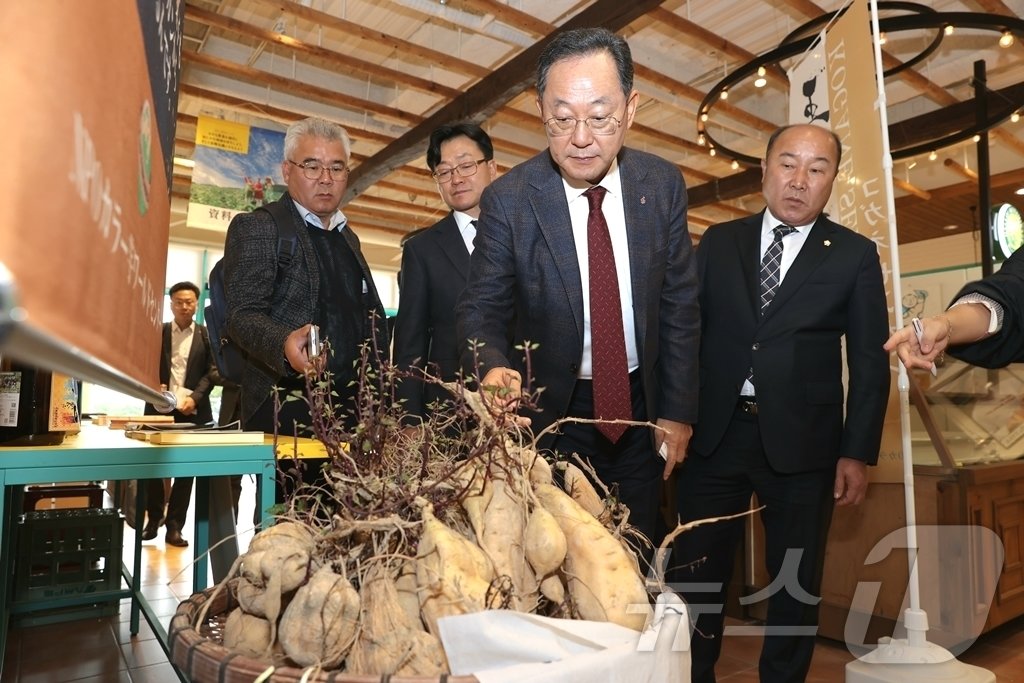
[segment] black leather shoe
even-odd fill
[[[147,524],[144,528],[141,534],[142,540],[146,541],[155,539],[158,533],[159,525]]]
[[[166,544],[178,547],[187,547],[189,544],[187,540],[183,538],[179,530],[171,528],[166,531],[165,540]]]

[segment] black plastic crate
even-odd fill
[[[116,598],[121,591],[121,562],[123,531],[123,518],[117,509],[78,508],[73,509],[35,511],[21,515],[18,526],[18,552],[15,562],[15,573],[13,607],[19,613],[37,605],[42,609],[67,605],[79,605]]]

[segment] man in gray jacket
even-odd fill
[[[272,390],[281,395],[305,388],[304,375],[311,363],[307,348],[311,325],[319,327],[321,338],[330,342],[331,352],[326,361],[343,421],[354,427],[354,365],[363,343],[369,340],[381,358],[388,355],[385,314],[357,238],[339,208],[349,175],[350,140],[342,127],[322,119],[310,118],[292,124],[286,132],[282,173],[289,191],[279,199],[294,222],[294,253],[288,263],[279,266],[279,247],[279,229],[270,212],[260,210],[236,216],[228,229],[224,259],[229,335],[249,356],[242,384],[242,417],[245,428],[286,434],[307,433],[303,428],[311,424],[308,407],[304,401],[283,402],[276,418]]]

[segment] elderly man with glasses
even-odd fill
[[[561,418],[577,418],[540,438],[539,447],[584,456],[630,511],[629,521],[650,538],[655,536],[661,483],[683,459],[697,412],[697,359],[700,323],[695,262],[686,220],[687,197],[683,179],[676,165],[651,154],[624,147],[625,136],[634,119],[640,95],[633,87],[633,65],[627,41],[604,29],[581,29],[558,34],[538,58],[536,103],[549,148],[511,170],[484,191],[469,280],[457,309],[460,337],[481,342],[473,353],[463,354],[467,365],[479,358],[482,382],[503,406],[514,409],[521,391],[542,388],[536,411],[519,411],[538,434]],[[515,347],[530,341],[529,364]],[[661,430],[630,424],[653,421]]]
[[[411,374],[401,380],[397,396],[404,401],[405,422],[414,426],[425,418],[429,406],[442,404],[450,395],[438,385],[421,382],[416,377],[422,370],[444,381],[456,380],[459,369],[459,355],[465,344],[457,339],[454,310],[459,295],[465,287],[476,230],[481,194],[497,176],[492,143],[487,133],[474,122],[440,126],[430,135],[427,152],[427,162],[442,198],[451,211],[434,225],[416,234],[404,243],[400,276],[401,295],[395,330],[394,356],[397,368]]]
[[[387,357],[388,347],[385,315],[359,241],[339,207],[349,178],[350,141],[343,127],[316,117],[293,123],[286,132],[281,170],[288,191],[276,202],[234,218],[227,232],[224,260],[229,336],[249,357],[242,383],[242,416],[244,428],[291,435],[312,423],[305,401],[284,401],[275,416],[274,391],[282,401],[289,392],[305,389],[304,373],[315,363],[308,352],[312,326],[318,327],[320,338],[330,342],[331,353],[320,360],[332,374],[332,387],[338,396],[334,403],[344,424],[353,428],[354,366],[364,342],[370,341],[379,356]],[[318,473],[319,467],[312,461],[306,465],[306,475]]]

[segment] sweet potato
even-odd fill
[[[315,573],[307,583],[299,588],[281,617],[278,632],[279,641],[288,657],[301,666],[320,666],[328,669],[337,667],[345,658],[355,639],[360,607],[359,595],[346,578],[332,572],[329,566],[324,566]]]
[[[241,608],[237,608],[228,615],[225,623],[223,635],[223,646],[245,656],[260,658],[266,657],[272,649],[271,632],[271,625],[266,619],[246,613]]]
[[[497,576],[506,576],[511,580],[513,589],[509,606],[518,611],[532,611],[536,600],[538,582],[527,561],[524,545],[527,507],[521,493],[523,482],[514,471],[502,472],[493,472],[488,483],[493,492],[490,500],[483,512],[483,531],[478,537],[480,547],[491,561]]]
[[[579,467],[572,463],[564,462],[559,465],[563,470],[563,486],[565,491],[584,509],[596,518],[600,519],[605,511],[605,503],[590,481]]]
[[[420,501],[424,526],[417,549],[416,570],[417,583],[423,620],[432,634],[438,635],[437,620],[444,616],[482,611],[487,605],[488,590],[494,577],[494,570],[488,558],[477,545],[446,526],[434,516],[432,506],[424,501]]]
[[[359,634],[346,661],[346,669],[349,673],[415,675],[437,675],[448,671],[447,662],[439,640],[424,630],[418,614],[414,621],[409,619],[401,608],[395,583],[385,568],[378,563],[364,574],[361,588],[360,625]]]
[[[639,572],[636,559],[607,529],[570,497],[555,486],[542,485],[535,488],[536,495],[540,502],[553,516],[565,535],[567,542],[567,552],[564,568],[571,597],[580,616],[586,619],[608,621],[637,630],[642,630],[652,612],[643,576]]]
[[[567,542],[564,534],[554,517],[541,505],[535,505],[525,531],[525,554],[538,579],[542,580],[555,571],[561,566],[565,558],[567,550]]]

